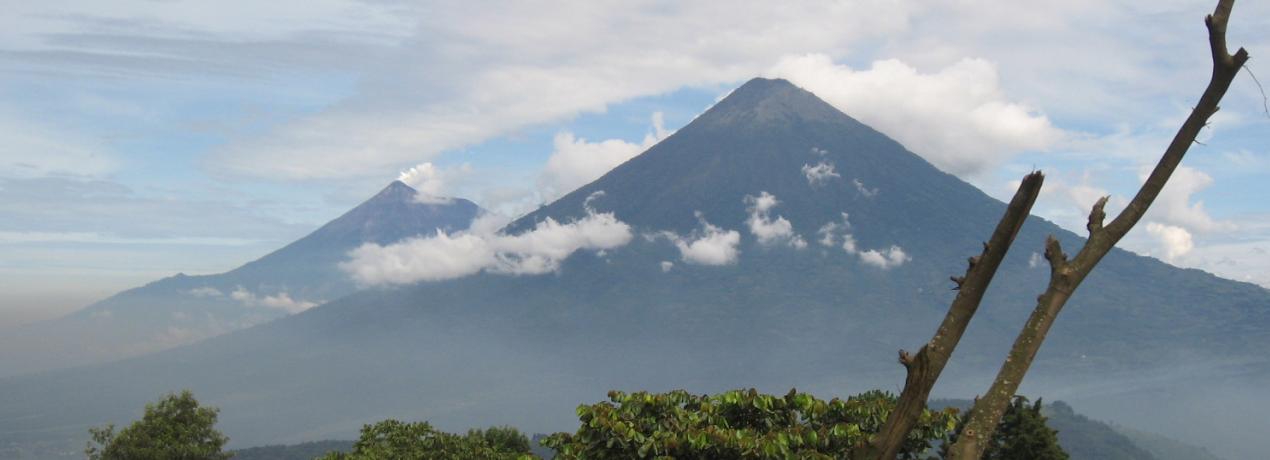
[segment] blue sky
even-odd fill
[[[682,4],[677,2],[427,2],[283,0],[273,2],[93,1],[19,2],[0,17],[0,181],[0,327],[61,313],[122,289],[173,274],[223,272],[307,233],[421,163],[411,181],[435,193],[465,197],[512,216],[597,176],[684,124],[734,87],[755,76],[786,77],[996,197],[1009,197],[1012,182],[1036,166],[1049,175],[1036,212],[1078,232],[1090,204],[1101,194],[1112,194],[1112,208],[1133,192],[1205,85],[1210,64],[1201,17],[1213,7],[1208,1],[931,1],[743,2]],[[1270,286],[1270,115],[1252,78],[1240,75],[1201,144],[1194,147],[1162,199],[1122,246],[1172,262]],[[1251,50],[1250,70],[1270,81],[1270,68],[1256,58],[1270,46],[1270,6],[1241,1],[1230,24],[1229,43]]]

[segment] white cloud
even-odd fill
[[[446,170],[436,166],[430,162],[424,162],[401,172],[397,179],[416,190],[416,201],[427,204],[449,204],[453,199],[448,196],[447,189],[448,184],[455,176],[471,173],[472,167],[467,163],[454,168]]]
[[[1028,264],[1029,268],[1035,268],[1040,267],[1044,260],[1041,254],[1037,252],[1032,252],[1029,257]]]
[[[899,266],[912,259],[898,246],[893,245],[889,248],[881,251],[875,250],[867,250],[859,253],[860,260],[864,263],[884,270],[888,270]]]
[[[186,291],[191,295],[197,297],[220,297],[225,296],[223,292],[216,288],[207,286],[196,288]]]
[[[672,270],[674,266],[674,263],[670,261],[661,261],[660,264],[661,271],[664,273]]]
[[[786,78],[817,95],[849,115],[891,136],[941,169],[957,175],[974,175],[999,164],[1020,151],[1048,149],[1063,137],[1063,132],[1051,125],[1048,119],[1032,108],[1008,99],[999,85],[996,65],[981,59],[963,59],[934,73],[922,73],[912,66],[896,59],[876,61],[867,71],[836,64],[828,55],[808,54],[784,59],[767,73],[772,76]]]
[[[832,222],[827,223],[820,228],[816,233],[820,236],[819,243],[824,246],[831,247],[836,244],[836,237],[835,233],[840,229],[846,230],[850,229],[849,215],[845,212],[841,212],[842,223]],[[850,238],[849,232],[846,237]]]
[[[291,314],[302,312],[317,305],[315,302],[292,299],[287,291],[281,291],[277,293],[266,295],[262,297],[240,286],[238,286],[235,290],[230,293],[230,298],[241,303],[245,306],[252,307],[263,307],[281,310]]]
[[[779,215],[773,220],[770,215],[770,210],[779,204],[778,198],[763,190],[758,197],[746,195],[744,202],[749,205],[749,215],[747,223],[752,234],[756,236],[760,244],[767,245],[782,243],[801,250],[807,246],[806,241],[799,235],[795,233],[791,223],[786,219]]]
[[[366,244],[350,252],[350,260],[340,264],[341,269],[363,285],[402,284],[458,278],[482,272],[517,275],[550,273],[559,269],[561,262],[578,250],[604,250],[625,246],[632,237],[631,228],[610,213],[598,213],[588,207],[586,216],[579,220],[562,224],[550,218],[538,223],[529,231],[513,235],[497,233],[495,225],[503,221],[501,217],[482,217],[477,219],[469,230],[448,235],[439,230],[436,235],[425,238],[414,238],[386,246]]]
[[[1202,269],[1226,278],[1255,283],[1270,290],[1270,239],[1263,234],[1252,238],[1222,241],[1201,244],[1197,244],[1193,250],[1169,262],[1182,266]]]
[[[1146,228],[1148,234],[1157,239],[1158,243],[1162,247],[1166,260],[1172,261],[1188,253],[1194,248],[1194,244],[1191,233],[1185,229],[1177,226],[1162,224],[1155,222],[1148,222]]]
[[[883,250],[860,250],[854,236],[850,231],[851,227],[847,213],[842,212],[842,224],[834,222],[825,223],[817,232],[821,236],[819,243],[824,246],[833,247],[837,241],[842,240],[841,247],[846,253],[857,256],[864,264],[886,270],[899,266],[911,260],[910,256],[905,253],[902,248],[897,245],[893,245]],[[840,236],[835,233],[841,230],[843,232]]]
[[[804,164],[801,170],[810,185],[814,187],[822,185],[832,178],[842,177],[834,171],[834,166],[827,162],[821,161],[815,167],[808,164]]]
[[[382,46],[338,47],[334,50],[308,49],[321,71],[331,68],[356,75],[361,83],[347,98],[309,116],[287,122],[257,136],[231,141],[214,153],[208,165],[229,173],[268,178],[312,179],[376,175],[402,164],[432,159],[442,153],[534,125],[606,110],[608,105],[636,97],[667,93],[683,87],[728,84],[754,77],[782,56],[809,50],[841,50],[860,40],[903,30],[913,5],[873,0],[850,0],[836,3],[776,4],[752,1],[721,9],[715,4],[681,3],[657,6],[596,4],[549,7],[512,2],[493,7],[466,3],[415,5],[394,3],[384,8],[396,15],[417,20],[413,35]],[[710,37],[701,37],[700,30],[712,30]]]
[[[662,232],[655,236],[661,236],[670,240],[679,251],[683,261],[691,264],[720,266],[734,264],[738,260],[740,237],[740,233],[734,230],[725,230],[706,221],[701,213],[697,211],[696,215],[703,228],[685,237],[669,232]]]
[[[261,4],[248,0],[226,0],[218,3],[216,8],[178,2],[151,4],[105,4],[94,1],[62,2],[63,11],[74,11],[76,15],[59,15],[51,13],[49,4],[14,3],[8,16],[0,20],[0,41],[38,48],[52,48],[56,43],[43,43],[43,34],[72,34],[77,32],[116,33],[127,32],[174,38],[191,35],[233,37],[255,42],[281,39],[309,33],[316,29],[322,29],[333,35],[357,35],[363,40],[384,39],[406,35],[414,21],[400,15],[391,14],[394,10],[354,1],[334,0],[277,1]],[[65,46],[76,47],[74,43]]]
[[[1193,195],[1212,184],[1213,180],[1209,175],[1188,166],[1178,166],[1148,212],[1147,218],[1198,232],[1205,232],[1234,230],[1234,224],[1213,219],[1204,208],[1204,203],[1193,199]],[[1145,180],[1146,174],[1140,177]]]
[[[856,188],[857,192],[867,198],[871,198],[875,196],[879,193],[879,189],[875,188],[870,189],[864,185],[862,181],[858,179],[852,179],[852,185]]]
[[[838,224],[830,222],[820,228],[817,233],[821,237],[818,241],[822,246],[831,247],[835,245],[835,235],[834,233],[837,229]]]
[[[350,252],[350,260],[341,264],[341,269],[350,274],[354,280],[367,285],[390,284],[405,284],[420,281],[432,281],[456,278],[475,274],[495,263],[494,250],[487,239],[475,233],[459,233],[452,236],[439,230],[435,236],[427,238],[414,238],[386,246],[366,244]]]
[[[651,118],[653,131],[646,135],[642,142],[637,144],[618,139],[610,139],[597,142],[589,142],[583,138],[578,138],[569,132],[563,132],[556,135],[553,141],[554,149],[537,181],[540,197],[545,201],[550,201],[594,180],[621,164],[638,155],[669,135],[664,125],[664,118],[662,112],[655,112]]]
[[[1123,175],[1119,170],[1109,170],[1085,168],[1077,171],[1065,173],[1060,168],[1055,170],[1046,170],[1045,181],[1034,206],[1032,213],[1045,218],[1072,232],[1082,235],[1087,234],[1086,227],[1089,212],[1096,201],[1105,196],[1110,198],[1105,208],[1109,221],[1123,208],[1125,201],[1121,196],[1115,195],[1098,184],[1107,182],[1108,178],[1115,179]],[[1018,180],[1009,180],[999,190],[998,198],[1007,202],[1022,182]]]

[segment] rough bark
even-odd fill
[[[963,277],[951,277],[959,291],[933,338],[913,356],[901,349],[898,360],[906,367],[907,375],[905,385],[896,406],[879,432],[865,447],[861,458],[878,459],[894,459],[908,434],[925,408],[927,399],[931,390],[976,311],[994,275],[1027,217],[1040,191],[1044,177],[1040,172],[1033,172],[1024,178],[993,233],[980,254],[969,259],[969,265]]]
[[[1045,256],[1051,268],[1050,281],[1045,291],[1038,297],[1036,307],[1018,336],[989,391],[976,401],[970,418],[957,441],[950,449],[950,459],[979,459],[987,446],[983,441],[991,438],[1002,415],[1025,375],[1054,321],[1072,294],[1097,264],[1111,249],[1139,221],[1156,198],[1209,118],[1220,109],[1218,105],[1239,70],[1249,57],[1242,47],[1232,56],[1227,50],[1225,33],[1234,0],[1220,0],[1213,14],[1205,18],[1213,60],[1212,77],[1199,101],[1179,130],[1145,183],[1125,209],[1109,224],[1104,227],[1106,197],[1099,199],[1091,211],[1087,226],[1089,238],[1074,258],[1069,261],[1058,241],[1051,236],[1046,243]]]

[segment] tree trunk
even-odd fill
[[[906,438],[924,409],[930,392],[976,311],[995,273],[1028,215],[1041,189],[1044,177],[1040,172],[1033,172],[1024,178],[980,256],[971,257],[965,276],[952,278],[959,291],[933,338],[913,356],[902,350],[898,353],[900,362],[906,367],[907,375],[905,385],[896,406],[881,429],[864,448],[861,458],[878,459],[894,459]]]

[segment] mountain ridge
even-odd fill
[[[364,243],[387,244],[412,236],[429,234],[438,229],[449,231],[464,229],[482,210],[469,200],[456,198],[442,204],[417,202],[415,189],[396,180],[369,199],[294,242],[224,273],[205,275],[178,274],[128,289],[59,318],[27,325],[6,336],[0,349],[0,377],[108,361],[163,349],[269,321],[317,303],[341,297],[356,290],[355,284],[335,266],[350,250]]]
[[[533,232],[540,221],[576,222],[598,212],[630,225],[633,237],[627,245],[602,251],[577,251],[550,274],[513,276],[484,272],[461,278],[360,291],[290,317],[188,346],[107,366],[0,381],[0,443],[82,436],[87,425],[115,420],[163,392],[188,386],[205,402],[221,407],[225,430],[236,445],[284,443],[351,435],[361,424],[388,417],[425,417],[447,431],[506,423],[539,433],[577,427],[572,410],[579,403],[601,400],[609,389],[717,391],[744,386],[779,393],[792,387],[826,396],[901,385],[904,371],[894,361],[895,349],[914,349],[930,336],[952,297],[948,275],[963,272],[965,256],[977,254],[1005,205],[933,166],[894,141],[844,115],[827,117],[788,82],[762,80],[743,86],[681,130],[601,177],[509,225],[506,234]],[[1028,376],[1027,393],[1079,403],[1101,396],[1133,400],[1122,391],[1149,383],[1142,376],[1175,371],[1183,358],[1225,373],[1229,351],[1270,346],[1270,296],[1267,291],[1118,250],[1111,252],[1072,300]],[[1036,216],[1028,220],[935,393],[963,397],[983,391],[1046,280],[1049,270],[1027,263],[1051,233],[1069,247],[1078,247],[1082,238]],[[709,230],[702,221],[737,234],[734,262],[718,265],[695,263],[682,250]],[[762,240],[756,221],[770,232],[783,219],[804,246]],[[869,262],[865,254],[895,247],[903,254],[883,267]],[[107,397],[64,396],[93,394],[96,387],[112,389]],[[832,245],[820,244],[828,226]],[[758,199],[771,195],[761,215]]]

